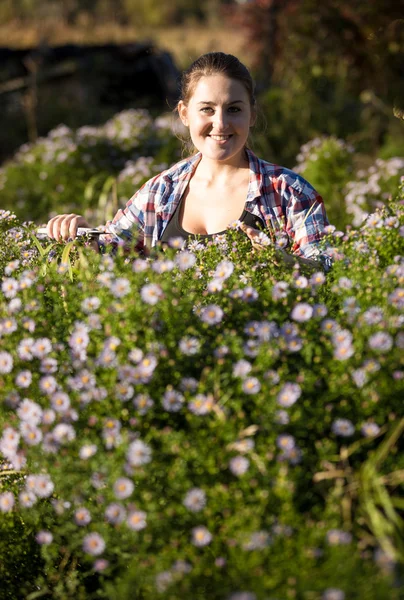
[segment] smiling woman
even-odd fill
[[[137,249],[143,251],[178,236],[189,242],[196,235],[205,239],[224,232],[231,225],[239,226],[250,238],[255,249],[271,242],[262,230],[284,234],[277,250],[288,263],[296,260],[283,250],[289,244],[291,253],[314,267],[322,266],[327,270],[331,265],[331,258],[319,248],[328,223],[322,199],[308,182],[294,172],[258,158],[247,146],[248,136],[256,118],[256,105],[253,80],[247,68],[234,56],[218,52],[202,55],[182,76],[181,97],[177,107],[180,119],[187,128],[196,152],[150,180],[139,190],[105,227],[104,241],[118,242],[135,240]],[[48,222],[47,231],[51,238],[64,239],[76,236],[78,227],[88,227],[86,220],[77,214],[56,216]]]

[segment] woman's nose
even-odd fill
[[[220,130],[221,131],[226,129],[228,124],[228,121],[227,116],[224,111],[217,110],[215,114],[214,122],[216,129]]]

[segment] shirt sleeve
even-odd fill
[[[324,242],[320,243],[326,234],[325,229],[329,224],[323,199],[309,183],[299,175],[291,171],[286,174],[284,184],[284,190],[287,200],[285,229],[292,242],[291,250],[293,254],[309,259],[318,260],[327,272],[332,266],[332,259],[326,252]]]
[[[135,243],[135,249],[139,251],[144,250],[144,234],[146,210],[150,209],[151,184],[154,180],[148,180],[129,200],[124,209],[119,209],[113,219],[105,224],[102,229],[106,232],[98,237],[101,246],[111,245],[115,247],[121,245],[126,245]]]

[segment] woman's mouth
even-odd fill
[[[232,137],[232,135],[218,135],[210,134],[209,137],[214,140],[219,142],[224,141],[226,141]]]

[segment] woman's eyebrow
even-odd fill
[[[210,101],[201,101],[197,103],[198,105],[202,104],[207,105],[211,105],[215,106],[216,105],[214,102]],[[232,101],[226,104],[230,105],[240,103],[245,103],[241,100],[234,100],[236,101]]]

